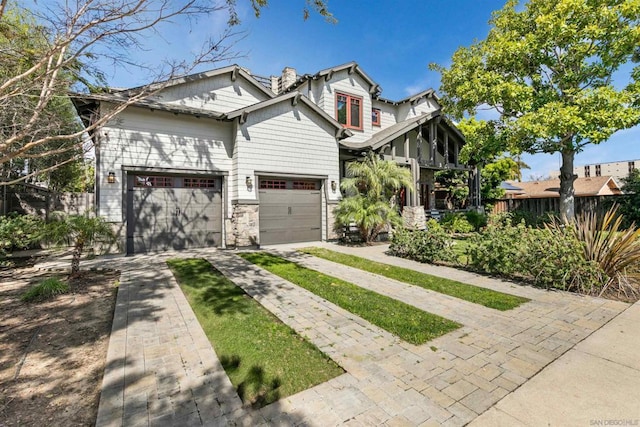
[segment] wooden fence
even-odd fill
[[[21,214],[30,214],[39,216],[46,219],[50,213],[54,211],[62,211],[72,214],[82,214],[93,209],[95,205],[95,197],[94,193],[54,193],[45,188],[40,187],[28,184],[18,184],[16,185],[0,187],[1,196],[0,199],[0,215],[6,215],[13,212]]]
[[[548,198],[512,199],[497,200],[494,204],[492,210],[493,213],[521,211],[525,211],[537,216],[542,216],[548,213],[559,213],[559,197]],[[594,212],[602,213],[609,209],[615,202],[619,198],[623,196],[608,195],[610,196],[581,196],[575,197],[575,211],[577,215],[587,212]]]

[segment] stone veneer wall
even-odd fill
[[[407,229],[414,230],[422,230],[426,229],[426,218],[423,206],[405,206],[403,210],[402,215],[404,221],[404,225]]]
[[[335,224],[335,210],[338,206],[337,202],[329,203],[327,205],[327,240],[336,240],[340,238],[340,235],[334,230]]]
[[[259,243],[259,205],[246,205],[238,204],[233,206],[233,213],[227,227],[227,246],[234,247],[240,247],[257,246]]]

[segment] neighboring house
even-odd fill
[[[313,73],[298,76],[293,68],[285,68],[281,76],[268,79],[254,76],[240,66],[231,66],[165,82],[151,87],[153,96],[128,107],[93,135],[96,147],[96,212],[118,227],[128,254],[170,248],[248,246],[331,239],[335,238],[333,209],[340,199],[339,185],[347,162],[359,159],[368,149],[411,169],[418,190],[405,197],[405,215],[424,219],[424,209],[433,205],[434,170],[449,168],[473,171],[470,167],[460,164],[457,156],[465,140],[455,127],[442,117],[437,97],[431,89],[400,101],[392,101],[380,97],[381,89],[355,62]],[[74,102],[82,119],[89,122],[136,92],[136,88],[107,94],[75,95]]]
[[[524,210],[539,214],[543,214],[547,212],[559,212],[560,179],[554,179],[550,180],[522,182],[506,181],[502,186],[505,190],[505,199],[497,202],[494,206],[494,212]],[[586,178],[577,178],[574,182],[574,188],[577,213],[587,210],[597,209],[603,199],[621,195],[622,191],[616,180],[610,176],[601,176]]]

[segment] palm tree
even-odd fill
[[[113,243],[116,237],[111,227],[103,218],[96,216],[89,212],[82,215],[68,215],[63,212],[53,212],[44,230],[44,240],[57,245],[68,245],[73,246],[72,260],[70,277],[77,275],[79,271],[80,258],[86,245],[92,245],[98,241],[104,241],[107,243]]]
[[[364,242],[370,244],[387,225],[395,227],[401,225],[402,221],[398,211],[392,207],[391,202],[401,188],[406,187],[412,190],[413,186],[411,172],[407,169],[399,166],[394,162],[381,160],[375,153],[369,152],[363,161],[352,162],[347,165],[347,177],[341,184],[341,188],[345,196],[340,202],[336,210],[336,227],[340,228],[355,223]]]

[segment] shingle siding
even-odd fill
[[[100,150],[100,168],[102,176],[99,201],[99,213],[109,221],[117,222],[123,219],[122,200],[125,176],[122,170],[122,165],[129,166],[184,169],[210,171],[230,171],[232,166],[231,155],[231,124],[162,112],[153,112],[135,108],[130,108],[119,115],[117,119],[104,126],[101,131]],[[115,172],[118,185],[106,183],[106,177],[109,171]]]
[[[244,184],[245,177],[250,175],[258,187],[256,171],[288,174],[328,176],[328,181],[338,181],[339,167],[338,157],[339,147],[334,135],[335,130],[310,109],[302,104],[292,108],[287,101],[250,114],[246,123],[238,127],[236,145],[234,152],[235,171],[232,185],[237,188],[236,198],[256,200],[257,194],[255,190],[249,191]],[[337,193],[329,195],[334,201],[338,197]]]
[[[224,74],[166,88],[158,96],[159,100],[163,102],[204,109],[224,113],[248,106],[267,99],[267,95],[242,78],[238,77],[235,82],[231,81],[230,74]]]

